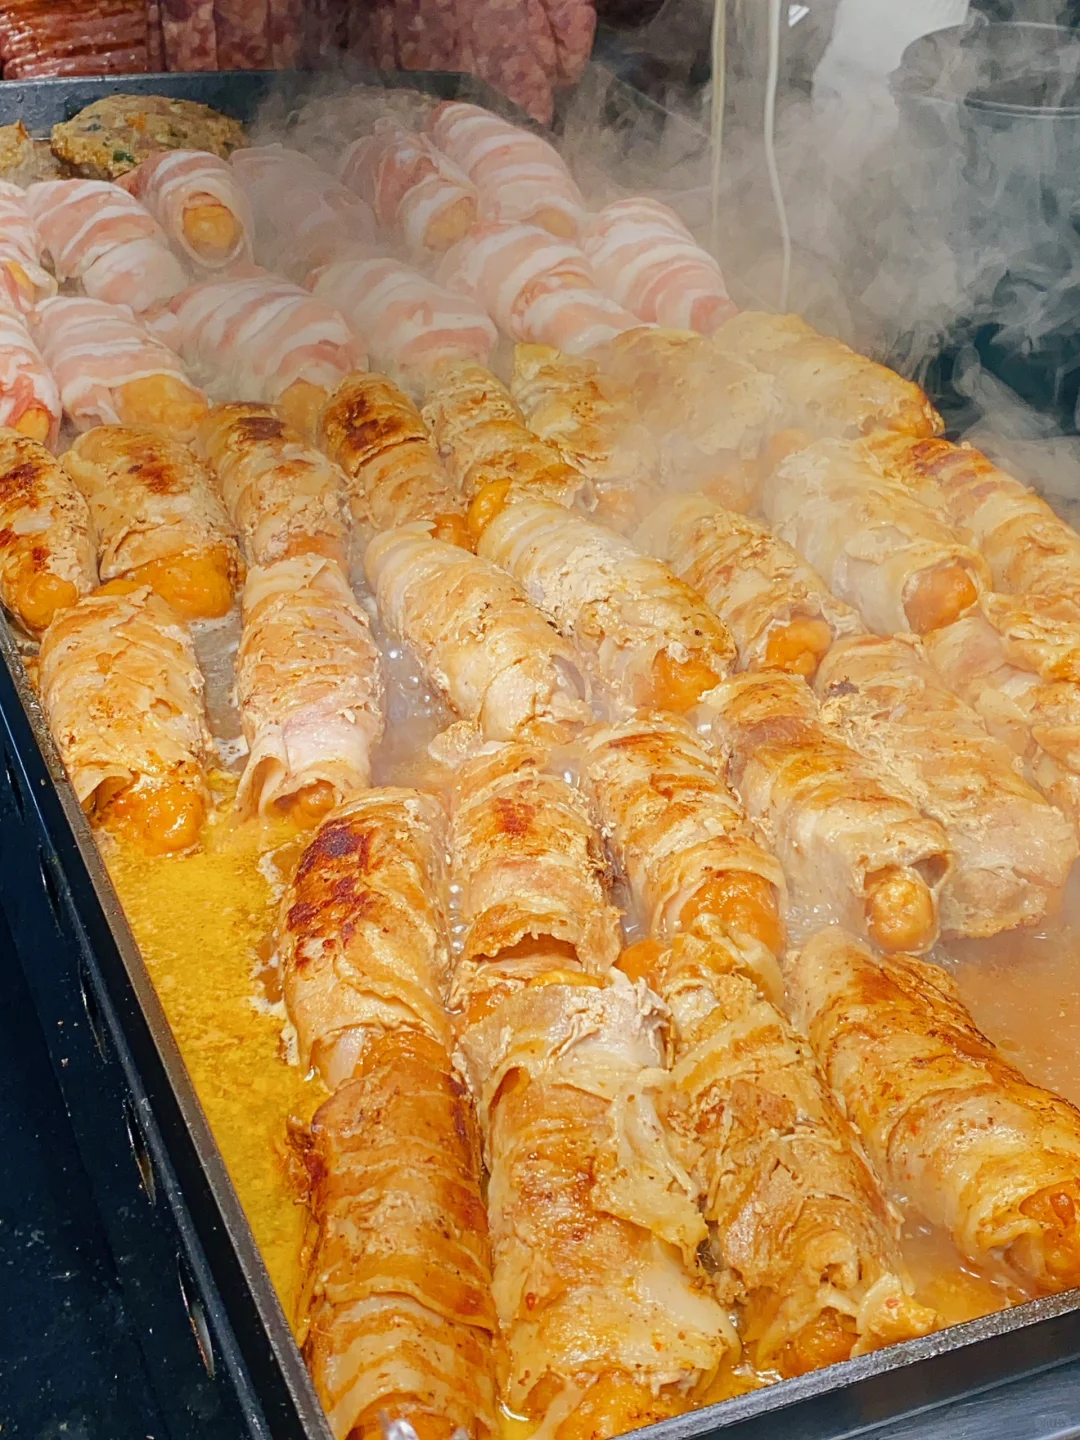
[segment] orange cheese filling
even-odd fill
[[[764,668],[781,670],[811,679],[832,643],[832,630],[825,620],[801,617],[771,628],[768,635],[765,654]]]
[[[865,912],[867,932],[871,940],[885,951],[922,950],[931,943],[937,930],[937,911],[933,895],[923,879],[913,870],[900,866],[889,866],[867,876]]]
[[[777,1367],[784,1376],[789,1378],[848,1359],[858,1338],[857,1328],[853,1318],[842,1314],[831,1306],[823,1309],[787,1342],[778,1359]]]
[[[233,601],[232,554],[227,546],[219,545],[200,552],[192,552],[149,562],[130,572],[130,577],[135,583],[148,585],[185,620],[221,618],[230,611]]]
[[[47,442],[52,430],[53,418],[48,409],[36,402],[30,404],[18,419],[14,421],[12,428],[28,438],[43,444]]]
[[[182,440],[192,438],[208,409],[207,400],[190,385],[174,376],[161,374],[129,381],[117,387],[114,393],[114,407],[122,425],[145,425],[166,431]]]
[[[642,683],[638,703],[643,706],[665,709],[681,715],[700,702],[702,696],[719,684],[723,677],[701,655],[691,655],[684,661],[678,660],[666,650],[660,650],[653,663],[651,673]]]
[[[766,946],[776,956],[783,950],[785,934],[774,886],[764,877],[749,872],[733,871],[712,878],[699,888],[682,909],[679,920],[683,929],[692,930],[696,921],[706,916],[714,916],[729,934],[747,934]]]
[[[235,250],[242,236],[242,226],[232,210],[211,196],[203,194],[194,196],[184,209],[182,223],[184,235],[193,250],[199,258],[210,264],[223,261]]]
[[[331,781],[319,780],[310,783],[289,796],[278,802],[278,809],[284,814],[288,814],[293,820],[307,828],[317,825],[338,802],[337,792]]]
[[[655,1395],[650,1386],[622,1370],[604,1372],[589,1385],[582,1399],[569,1416],[560,1423],[555,1432],[556,1440],[604,1440],[670,1417],[688,1408],[687,1401],[663,1394]],[[544,1412],[534,1410],[535,1389],[529,1403],[530,1410],[538,1416]],[[590,1376],[581,1376],[579,1383],[588,1384]]]
[[[526,223],[540,227],[556,237],[567,240],[576,240],[578,236],[578,227],[572,218],[559,208],[545,206],[534,211]]]
[[[307,439],[313,438],[316,434],[320,417],[328,397],[326,389],[303,379],[297,379],[285,390],[278,400],[278,407],[285,421]]]
[[[471,551],[475,549],[475,540],[468,521],[461,513],[448,512],[437,516],[433,520],[433,538],[459,547]]]
[[[973,579],[961,561],[953,560],[916,575],[905,589],[904,610],[913,631],[921,635],[950,624],[957,619],[975,603],[978,593]]]
[[[424,235],[424,243],[427,248],[436,251],[443,251],[448,249],[464,237],[472,227],[476,217],[476,203],[472,196],[464,195],[447,208],[430,223]]]
[[[189,850],[197,845],[208,808],[201,777],[187,775],[153,784],[145,782],[125,785],[110,794],[107,785],[99,786],[92,800],[90,812],[97,822],[140,845],[145,853],[153,855],[173,854]]]
[[[487,527],[505,507],[511,487],[512,481],[508,478],[489,483],[481,488],[474,497],[469,506],[467,520],[468,527],[474,539],[479,539]]]
[[[633,981],[643,980],[649,984],[653,984],[659,963],[664,953],[664,947],[658,940],[646,939],[634,943],[623,950],[617,962],[617,967]]]
[[[77,586],[71,582],[48,572],[32,571],[16,582],[10,597],[10,607],[28,630],[36,634],[43,633],[58,613],[74,604],[79,597]]]
[[[1019,1204],[1021,1213],[1037,1222],[1041,1229],[1041,1247],[1032,1236],[1023,1236],[1009,1248],[1009,1258],[1018,1269],[1035,1278],[1041,1278],[1044,1288],[1056,1291],[1070,1289],[1080,1284],[1080,1183],[1074,1180],[1057,1184],[1038,1192]]]

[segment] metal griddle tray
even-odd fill
[[[47,1038],[53,1063],[171,1440],[267,1440],[330,1440],[326,1421],[188,1073],[80,806],[72,791],[7,621],[0,619],[0,898]],[[952,1400],[1080,1358],[1080,1290],[1035,1301],[697,1411],[639,1432],[650,1440],[684,1440],[721,1433],[743,1440],[840,1440],[902,1417],[925,1415],[926,1434],[935,1429],[930,1411]],[[197,98],[247,121],[270,92],[303,94],[311,79],[253,72],[17,82],[0,85],[0,124],[21,118],[37,134],[105,93],[135,90]],[[476,82],[455,75],[356,76],[476,99],[507,112],[508,105]]]

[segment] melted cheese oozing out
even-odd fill
[[[115,409],[123,425],[145,425],[165,430],[182,439],[193,433],[208,409],[207,402],[199,393],[174,376],[158,374],[129,381],[117,387],[114,396]]]
[[[229,256],[239,242],[241,227],[236,217],[228,207],[208,195],[198,195],[184,208],[182,224],[185,236],[198,255],[209,263],[222,260]]]
[[[233,602],[229,552],[225,546],[215,546],[203,552],[190,553],[149,562],[131,573],[131,579],[148,584],[185,620],[219,619],[228,614]]]

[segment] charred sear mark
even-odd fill
[[[284,421],[271,413],[263,415],[248,415],[237,421],[234,428],[240,444],[256,444],[284,437],[286,427]]]
[[[27,459],[4,471],[0,477],[0,491],[7,500],[20,500],[30,498],[37,488],[39,480],[45,474],[45,463],[37,459]]]
[[[497,797],[494,801],[494,809],[498,828],[506,834],[513,837],[523,837],[529,833],[536,818],[537,806],[533,803],[510,797]]]

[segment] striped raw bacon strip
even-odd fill
[[[32,439],[53,447],[57,441],[62,409],[57,384],[29,330],[27,320],[16,306],[17,286],[9,270],[0,275],[0,426],[9,427]]]
[[[209,152],[194,150],[164,150],[152,155],[124,177],[122,184],[146,206],[173,243],[192,261],[206,268],[219,269],[251,258],[252,215],[250,204],[227,162]]]
[[[428,126],[435,144],[469,176],[479,193],[479,212],[482,220],[533,223],[566,238],[577,238],[585,221],[585,202],[565,162],[551,144],[533,132],[517,127],[476,105],[450,101],[434,110]]]
[[[308,280],[315,295],[337,306],[370,344],[373,357],[379,367],[401,373],[427,372],[446,359],[470,358],[485,364],[498,338],[496,329],[480,302],[468,296],[450,291],[406,265],[389,257],[346,260],[318,271]]]
[[[711,334],[738,310],[729,297],[721,269],[715,259],[697,244],[677,214],[662,203],[642,196],[616,201],[591,218],[583,234],[582,245],[604,290],[616,301],[646,322]]]
[[[477,192],[471,181],[427,136],[414,134],[391,116],[377,120],[372,134],[356,141],[345,150],[340,171],[343,182],[371,206],[381,226],[387,231],[400,232],[413,252],[444,251],[463,237],[473,225],[477,211]]]
[[[139,313],[174,296],[189,282],[184,267],[169,248],[164,234],[148,210],[122,187],[104,180],[59,180],[33,184],[26,193],[27,206],[37,227],[43,250],[49,253],[58,281],[79,280],[87,296],[117,304],[126,304]]]
[[[41,242],[27,203],[25,190],[10,181],[0,181],[0,265],[15,283],[15,295],[19,308],[24,311],[57,291],[57,281],[41,265]]]

